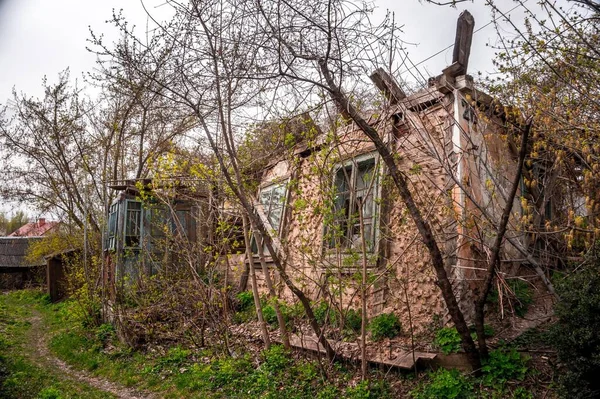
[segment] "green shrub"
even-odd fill
[[[451,353],[455,353],[461,350],[461,339],[459,334],[456,328],[450,327],[445,327],[440,329],[436,332],[436,336],[434,340],[434,344],[446,355]]]
[[[598,254],[599,245],[597,244],[594,253],[578,271],[566,277],[557,283],[556,290],[560,299],[555,306],[555,314],[559,319],[550,332],[550,340],[556,350],[560,361],[565,369],[560,373],[559,382],[561,392],[564,397],[575,398],[582,398],[595,397],[600,391],[600,335],[600,254]]]
[[[264,360],[261,365],[261,369],[270,373],[275,374],[287,368],[292,364],[292,360],[288,352],[280,345],[273,345],[262,353]]]
[[[455,353],[460,351],[462,347],[461,344],[461,338],[455,327],[445,327],[436,331],[436,336],[433,343],[445,354]],[[488,325],[484,325],[484,333],[485,337],[491,337],[494,335],[494,331],[492,327]],[[472,340],[476,341],[477,339],[474,326],[470,326]]]
[[[166,366],[178,367],[185,363],[189,357],[192,351],[186,349],[182,349],[180,346],[176,346],[169,349],[165,357],[160,358],[159,363]]]
[[[362,318],[360,312],[356,310],[352,309],[348,309],[345,314],[345,322],[344,324],[345,328],[357,333],[361,331],[362,322]]]
[[[313,312],[318,323],[323,326],[326,321],[331,325],[335,317],[334,315],[334,311],[329,307],[328,303],[324,301],[320,301],[320,302],[312,304]]]
[[[378,341],[384,338],[393,338],[397,336],[401,333],[401,326],[400,322],[397,317],[394,313],[385,313],[372,318],[369,324],[369,329],[371,333],[371,337],[374,341]]]
[[[40,399],[62,399],[62,397],[59,390],[55,388],[51,387],[47,388],[45,388],[40,391],[37,398]]]
[[[382,380],[367,380],[359,383],[354,387],[348,388],[346,391],[345,397],[349,399],[367,399],[392,398],[392,394],[389,385],[386,381]]]
[[[473,387],[473,382],[467,377],[456,370],[440,369],[429,374],[429,381],[410,392],[410,395],[415,399],[466,399],[474,397],[472,393]]]
[[[484,385],[496,388],[503,388],[507,381],[512,380],[524,380],[528,370],[527,363],[530,357],[523,357],[514,349],[507,350],[502,349],[489,352],[489,357],[482,362],[482,381]]]
[[[534,398],[533,394],[523,387],[517,387],[512,393],[512,398],[515,399],[532,399]]]
[[[263,317],[266,323],[273,325],[277,324],[277,315],[273,306],[271,305],[265,305],[262,309]]]
[[[99,342],[103,345],[104,345],[112,339],[114,338],[115,334],[115,330],[112,324],[108,323],[105,323],[100,325],[100,326],[96,328],[96,337]]]
[[[239,309],[240,311],[244,311],[252,308],[254,304],[254,300],[253,293],[250,291],[244,291],[239,293],[236,297],[239,303]]]

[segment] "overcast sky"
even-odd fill
[[[0,103],[5,103],[10,96],[13,87],[30,95],[41,96],[41,80],[45,74],[52,83],[60,71],[70,67],[72,77],[80,77],[83,72],[94,68],[95,56],[86,50],[90,27],[96,32],[104,34],[107,40],[115,40],[118,34],[113,27],[105,22],[111,17],[113,9],[122,9],[125,16],[140,29],[146,27],[147,17],[140,0],[105,0],[101,1],[67,0],[0,0]],[[417,63],[453,43],[457,16],[466,8],[475,16],[477,30],[489,22],[489,12],[481,2],[459,4],[456,9],[423,4],[416,0],[376,0],[379,15],[384,15],[387,9],[394,11],[397,24],[402,26],[402,37],[406,42],[414,44],[406,46],[413,62]],[[494,52],[485,44],[494,38],[493,27],[489,26],[474,35],[470,68],[472,74],[480,70],[484,72],[491,71],[491,59]],[[436,75],[451,62],[453,49],[449,49],[418,66],[424,76]],[[165,0],[145,0],[146,9],[160,18],[166,14],[166,7],[155,7]],[[512,1],[504,0],[498,4],[506,3],[506,10],[513,7]],[[402,78],[410,77],[407,73]]]
[[[43,77],[47,76],[50,83],[56,82],[58,73],[66,68],[70,68],[72,78],[78,78],[80,87],[84,84],[81,75],[95,67],[95,56],[86,50],[89,28],[105,36],[105,43],[117,40],[118,32],[107,22],[111,17],[114,9],[121,10],[129,22],[138,26],[138,32],[145,30],[148,22],[147,14],[140,0],[0,0],[0,104],[5,104],[11,96],[13,87],[29,96],[41,97],[43,93],[41,87]],[[437,75],[452,61],[452,45],[454,41],[457,16],[467,8],[475,17],[475,33],[472,46],[469,73],[475,76],[479,70],[485,76],[492,71],[493,48],[485,44],[495,44],[495,33],[491,25],[486,26],[490,20],[489,11],[482,0],[458,4],[457,8],[441,7],[422,3],[417,0],[375,0],[377,8],[375,19],[383,17],[388,9],[394,12],[397,25],[403,26],[401,37],[406,43],[405,47],[412,62],[418,65],[419,71],[411,70],[415,75],[426,77]],[[168,18],[168,6],[164,6],[166,0],[144,0],[145,8],[159,20]],[[510,0],[496,0],[496,4],[505,11],[512,9],[515,3]],[[397,79],[415,81],[406,70]],[[511,12],[513,20],[518,21],[523,19],[522,13]],[[0,211],[7,210],[8,204],[0,204]],[[528,6],[535,7],[535,1],[529,0]],[[430,59],[431,55],[441,53]]]

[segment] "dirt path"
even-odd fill
[[[85,384],[111,394],[118,398],[129,399],[153,399],[158,397],[150,393],[137,391],[94,376],[84,371],[76,370],[52,354],[48,348],[48,343],[49,337],[43,330],[43,324],[41,316],[37,310],[33,310],[32,315],[30,319],[31,327],[29,338],[31,352],[28,354],[33,362],[41,367],[52,370],[59,370],[66,379]]]

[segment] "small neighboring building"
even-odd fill
[[[8,235],[8,237],[40,237],[48,234],[54,231],[58,228],[59,222],[55,221],[48,221],[44,218],[40,218],[35,222],[30,222],[20,227],[20,228]]]
[[[29,284],[34,285],[38,285],[44,282],[45,263],[44,259],[33,261],[27,258],[27,253],[30,243],[41,240],[41,237],[0,237],[0,289],[19,289]]]
[[[170,274],[174,271],[177,264],[184,262],[188,265],[195,264],[200,268],[206,255],[197,244],[207,234],[206,217],[201,217],[207,206],[205,190],[186,192],[186,187],[180,186],[165,199],[159,200],[155,195],[152,179],[115,181],[109,187],[119,193],[108,209],[107,226],[103,246],[106,267],[104,271],[104,280],[113,298],[117,291],[125,285],[135,283],[144,277],[166,272],[170,268]]]
[[[46,256],[45,259],[47,265],[46,272],[47,292],[52,302],[57,302],[66,297],[68,293],[68,282],[66,278],[68,267],[75,262],[81,262],[82,251],[79,249],[69,249]]]

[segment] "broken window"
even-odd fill
[[[139,248],[141,241],[142,203],[138,201],[127,200],[126,203],[125,228],[124,241],[124,246],[127,248]]]
[[[344,250],[362,250],[361,225],[361,215],[367,252],[373,252],[375,244],[375,228],[377,211],[375,198],[377,194],[377,181],[375,156],[370,155],[357,158],[338,166],[334,172],[334,192],[333,217],[331,226],[328,226],[326,237],[329,248],[340,248]],[[362,208],[362,216],[360,211]]]

